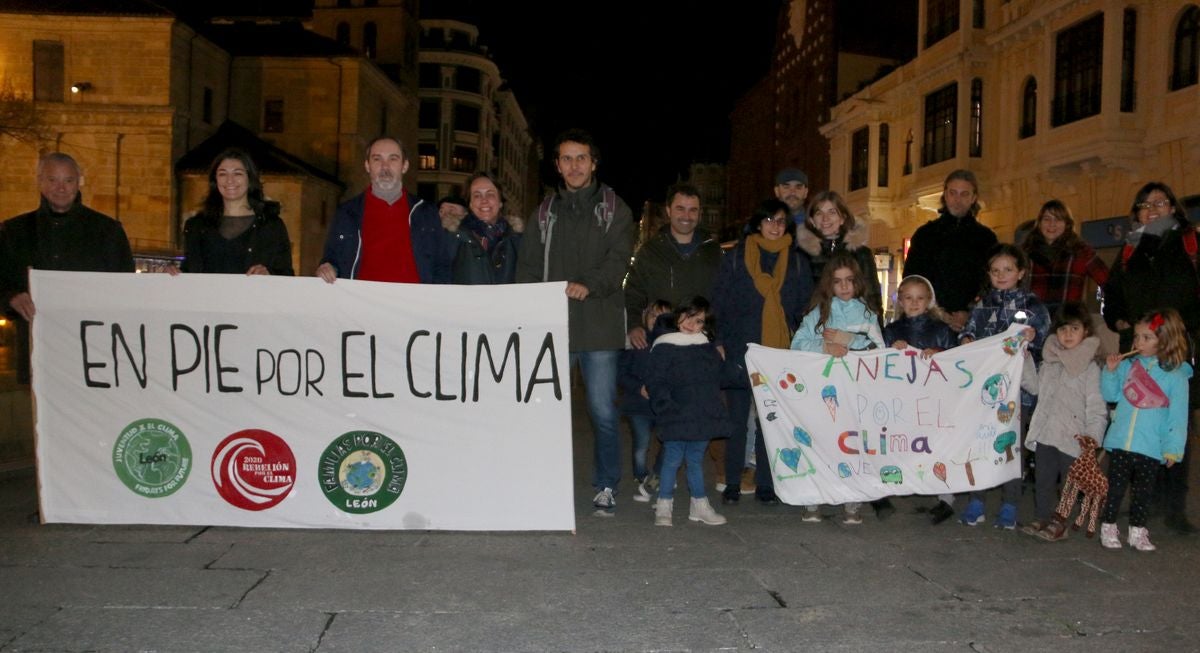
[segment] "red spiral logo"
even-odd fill
[[[259,429],[247,429],[232,434],[223,440],[214,451],[211,469],[213,481],[219,494],[230,504],[241,509],[256,511],[268,509],[283,501],[291,491],[295,483],[296,469],[294,454],[283,439],[270,432]]]

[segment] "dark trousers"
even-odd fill
[[[745,457],[747,426],[752,398],[750,389],[732,388],[726,390],[727,406],[731,424],[729,441],[726,448],[725,471],[725,482],[727,486],[736,488],[740,487],[742,473],[745,466]],[[759,491],[774,490],[769,463],[769,454],[762,435],[761,425],[756,422],[755,435],[755,450],[756,464],[755,481]]]
[[[1118,449],[1110,450],[1111,455],[1108,474],[1109,488],[1102,517],[1103,523],[1114,523],[1127,486],[1130,487],[1129,527],[1145,527],[1147,520],[1147,514],[1153,490],[1153,486],[1160,464],[1157,460],[1141,454]]]
[[[1035,482],[1035,508],[1036,518],[1044,522],[1048,521],[1055,511],[1059,502],[1060,497],[1057,489],[1060,478],[1064,481],[1075,458],[1061,451],[1056,447],[1038,442],[1034,455],[1036,469]],[[1089,451],[1084,455],[1094,455]]]

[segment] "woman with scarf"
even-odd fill
[[[446,237],[457,243],[452,268],[452,282],[456,284],[475,285],[514,283],[518,250],[523,230],[523,222],[517,217],[510,221],[502,216],[503,196],[492,177],[487,172],[478,172],[469,178],[465,185],[470,212],[454,230],[447,230]]]
[[[1020,245],[1030,259],[1030,289],[1045,305],[1051,316],[1056,315],[1059,307],[1068,302],[1082,302],[1086,284],[1089,277],[1101,288],[1108,281],[1109,268],[1074,231],[1075,222],[1070,211],[1063,202],[1052,198],[1041,207],[1032,231]]]
[[[1200,330],[1200,281],[1197,276],[1197,233],[1187,218],[1185,210],[1169,186],[1161,182],[1149,182],[1138,191],[1130,210],[1131,230],[1111,270],[1104,294],[1103,316],[1108,327],[1120,334],[1120,352],[1128,352],[1132,346],[1134,326],[1139,317],[1162,307],[1175,307],[1182,319],[1194,352]],[[1189,451],[1185,450],[1182,460],[1166,470],[1165,494],[1167,503],[1166,527],[1184,535],[1197,530],[1186,517],[1186,504]],[[1196,411],[1200,406],[1200,375],[1192,375],[1188,402],[1192,413],[1190,423],[1196,423]]]
[[[787,205],[777,200],[767,200],[760,205],[748,221],[746,235],[723,259],[712,292],[718,343],[723,348],[727,366],[733,367],[739,384],[726,390],[731,425],[724,472],[726,486],[722,502],[729,504],[738,503],[745,456],[746,425],[750,412],[751,390],[745,368],[745,355],[749,342],[786,350],[789,346],[792,334],[800,323],[812,292],[812,277],[807,259],[794,247],[793,228]],[[779,504],[771,478],[767,449],[759,426],[756,430],[756,498],[767,505]]]

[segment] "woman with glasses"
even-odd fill
[[[1108,327],[1119,333],[1121,352],[1130,351],[1133,338],[1133,325],[1140,316],[1166,307],[1175,308],[1182,318],[1192,343],[1193,353],[1200,333],[1200,283],[1197,276],[1197,233],[1171,188],[1160,182],[1152,182],[1143,186],[1137,194],[1131,208],[1132,231],[1126,236],[1126,243],[1113,265],[1105,291],[1103,316]],[[1167,527],[1179,533],[1192,533],[1197,531],[1185,516],[1189,451],[1184,458],[1166,471]],[[1200,386],[1197,375],[1193,375],[1190,382],[1189,407],[1193,412],[1191,423],[1196,424],[1196,409],[1200,407]]]
[[[1101,288],[1108,281],[1109,268],[1074,231],[1075,222],[1069,208],[1056,198],[1043,203],[1032,230],[1020,246],[1030,259],[1030,289],[1046,307],[1052,317],[1056,315],[1059,307],[1068,302],[1082,302],[1086,284],[1089,277]]]
[[[784,349],[789,347],[792,335],[802,319],[813,288],[808,262],[794,246],[794,227],[787,205],[773,199],[762,202],[748,221],[746,235],[723,258],[712,292],[718,345],[723,347],[727,365],[736,369],[739,386],[727,389],[726,396],[731,420],[730,439],[726,449],[724,504],[737,503],[740,497],[742,471],[745,465],[745,444],[751,397],[750,385],[745,369],[745,355],[749,342]],[[774,505],[780,502],[773,489],[766,446],[759,426],[756,430],[756,498],[765,504]]]

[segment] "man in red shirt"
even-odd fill
[[[402,178],[409,166],[402,144],[398,139],[384,136],[376,139],[368,145],[364,165],[372,183],[368,189],[338,207],[326,241],[324,256],[315,274],[331,284],[338,278],[407,283],[449,283],[451,266],[443,243],[443,232],[437,209],[432,204],[411,196],[404,190]]]

